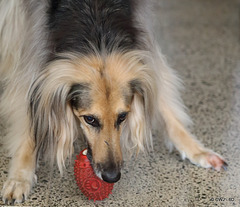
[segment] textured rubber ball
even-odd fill
[[[112,192],[113,187],[114,183],[108,183],[102,180],[98,177],[95,174],[90,163],[90,162],[87,157],[87,149],[85,149],[80,152],[80,154],[76,156],[75,164],[74,167],[74,171],[75,179],[79,188],[82,192],[89,200],[93,199],[94,201],[98,200],[102,200],[108,197]]]

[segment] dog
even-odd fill
[[[120,179],[123,162],[123,150],[129,153],[152,150],[152,128],[162,125],[167,137],[169,149],[176,148],[183,159],[188,158],[192,163],[205,168],[213,168],[217,170],[224,168],[228,165],[220,155],[202,145],[191,133],[188,128],[192,124],[181,99],[179,90],[183,85],[175,71],[169,67],[156,41],[152,26],[151,7],[149,1],[145,0],[9,0],[1,0],[0,5],[0,74],[3,91],[1,98],[1,117],[5,117],[5,121],[8,128],[5,143],[11,157],[12,157],[8,177],[3,187],[2,198],[5,203],[23,202],[28,196],[37,179],[35,173],[37,164],[40,157],[45,156],[57,164],[61,173],[65,166],[65,160],[73,154],[73,142],[82,135],[86,140],[88,148],[88,157],[97,176],[103,180],[110,183],[116,182]]]

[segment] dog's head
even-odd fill
[[[50,66],[46,76],[41,80],[42,87],[48,86],[48,88],[41,89],[41,97],[47,100],[51,99],[53,103],[48,103],[52,109],[51,113],[47,118],[53,128],[47,131],[53,131],[52,133],[60,136],[59,140],[55,143],[56,147],[58,162],[60,165],[66,154],[65,150],[69,150],[79,128],[83,131],[89,146],[88,155],[96,174],[105,181],[110,182],[116,182],[120,179],[121,173],[120,173],[123,162],[122,147],[130,149],[136,147],[142,151],[151,139],[151,121],[150,117],[154,109],[153,103],[154,97],[154,84],[152,72],[145,66],[137,53],[125,53],[123,54],[113,54],[104,58],[97,56],[78,58],[74,57],[66,62],[65,60]],[[65,105],[61,104],[64,100],[61,99],[65,99]],[[38,107],[43,104],[38,102]],[[65,116],[65,121],[60,120]],[[54,95],[58,97],[49,97]]]
[[[131,101],[132,98],[130,88],[126,86],[121,86],[116,81],[108,80],[103,76],[88,83],[73,85],[71,92],[72,96],[71,103],[73,111],[79,122],[89,145],[88,156],[91,161],[97,175],[105,181],[110,182],[115,182],[119,180],[120,176],[120,171],[122,164],[122,154],[120,144],[120,139],[122,130],[128,115],[130,111]]]

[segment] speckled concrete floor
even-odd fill
[[[195,123],[192,130],[203,143],[224,156],[230,165],[226,172],[216,172],[212,170],[199,168],[188,161],[182,161],[176,152],[169,154],[160,138],[160,134],[155,134],[154,152],[147,157],[141,156],[137,159],[127,162],[122,174],[122,179],[114,187],[113,194],[106,200],[97,202],[89,201],[83,196],[76,186],[73,175],[73,164],[69,165],[62,179],[55,167],[52,172],[48,170],[48,166],[41,164],[38,173],[38,184],[34,189],[29,199],[22,206],[139,206],[187,207],[202,206],[240,206],[240,168],[239,164],[240,160],[240,64],[240,29],[239,10],[240,2],[236,0],[158,0],[155,6],[158,23],[157,30],[162,49],[172,67],[177,69],[185,83],[186,89],[183,93],[183,98]],[[4,149],[0,148],[0,187],[6,178],[9,160],[5,155]],[[0,136],[4,136],[4,123],[0,123]],[[78,151],[83,147],[79,146]],[[4,204],[0,200],[0,205]]]

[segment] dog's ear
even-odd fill
[[[70,80],[69,73],[61,73],[57,68],[54,72],[50,73],[47,70],[38,77],[32,85],[29,93],[30,101],[29,99],[31,109],[30,113],[32,134],[35,141],[35,144],[37,156],[42,155],[49,155],[50,158],[56,158],[61,173],[64,166],[65,159],[72,156],[73,148],[73,143],[78,135],[78,129],[76,119],[74,115],[70,101],[74,101],[69,97],[75,97],[77,93],[76,87],[72,87],[73,83],[69,81],[74,79],[74,75]],[[55,160],[49,160],[53,163]]]
[[[90,88],[88,84],[86,83],[80,83],[76,84],[73,84],[68,95],[68,98],[67,98],[71,105],[74,109],[85,108],[87,108],[91,103],[91,99],[89,94],[90,90]]]
[[[154,106],[154,87],[151,78],[146,79],[134,79],[129,82],[130,88],[132,92],[131,110],[128,116],[128,120],[126,128],[126,132],[124,132],[123,139],[123,144],[125,148],[130,149],[137,146],[137,151],[142,150],[140,151],[145,151],[145,149],[150,150],[152,147],[152,136],[151,129],[153,120]],[[126,135],[128,138],[126,141]]]

